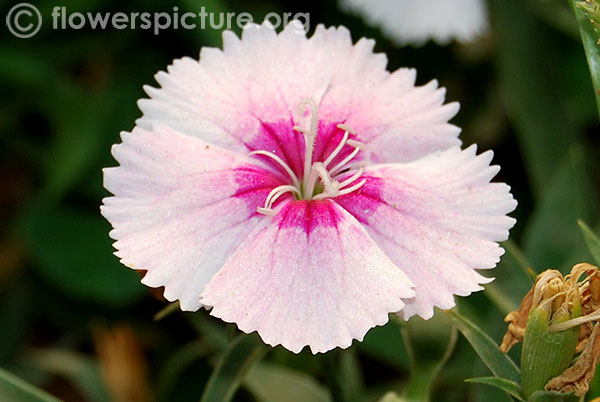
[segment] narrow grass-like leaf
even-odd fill
[[[600,47],[598,43],[600,40],[600,23],[599,19],[600,11],[600,2],[594,0],[591,2],[586,2],[575,0],[568,0],[571,6],[579,24],[581,37],[590,70],[592,81],[594,87],[599,116],[600,116]]]
[[[528,284],[531,285],[535,282],[536,276],[535,272],[532,271],[532,265],[520,247],[513,241],[509,239],[501,244],[508,254],[514,259],[521,271],[521,274],[523,274],[523,278],[528,278]]]
[[[513,381],[502,378],[496,377],[478,377],[465,380],[467,382],[483,384],[489,385],[504,391],[510,395],[521,401],[525,402],[525,400],[520,394],[520,388],[519,384]]]
[[[1,368],[0,369],[0,401],[21,402],[61,402],[56,398],[42,390],[28,383],[7,371]]]
[[[159,311],[153,317],[154,321],[159,321],[173,313],[179,310],[179,303],[177,300],[176,302],[170,303],[168,304]]]
[[[250,335],[239,335],[231,344],[225,353],[212,374],[202,396],[201,402],[229,402],[233,397],[245,375],[255,362],[261,359],[268,350],[256,334]]]
[[[589,250],[595,261],[596,265],[600,266],[600,239],[583,220],[579,220],[578,223],[584,238]]]
[[[502,353],[497,345],[492,339],[473,323],[461,315],[457,311],[451,310],[448,312],[458,330],[462,333],[482,360],[495,376],[508,379],[515,382],[520,382],[520,373],[518,368],[514,362],[506,355]]]
[[[282,366],[264,363],[260,363],[253,366],[249,371],[243,381],[243,385],[254,395],[258,402],[303,402],[307,401],[316,402],[331,402],[332,398],[327,389],[313,378],[301,372]]]
[[[21,363],[28,367],[34,368],[60,377],[66,380],[91,402],[109,402],[109,397],[102,379],[97,361],[90,357],[81,353],[69,350],[57,349],[29,349],[23,356]]]

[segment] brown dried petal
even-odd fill
[[[582,315],[587,315],[597,310],[600,306],[600,278],[597,267],[587,263],[581,263],[575,265],[572,269],[570,276],[570,281],[576,283],[584,273],[587,277],[586,280],[579,283],[579,289],[581,296],[581,301]]]
[[[598,273],[598,268],[589,264],[585,264],[589,266],[588,267],[589,284],[589,288],[591,292],[591,306],[592,312],[600,308],[600,276]]]
[[[500,346],[500,350],[504,353],[508,352],[512,346],[522,341],[524,336],[526,324],[533,300],[533,292],[534,288],[532,287],[522,300],[519,310],[511,312],[505,317],[504,321],[509,323],[506,334],[504,335],[502,343]]]
[[[587,346],[588,340],[593,330],[593,324],[592,322],[588,322],[581,325],[578,343],[576,347],[575,353],[581,353],[585,348]]]
[[[600,356],[600,326],[596,324],[584,350],[577,361],[560,375],[550,380],[544,388],[548,391],[555,391],[563,393],[572,393],[578,397],[585,395],[589,389],[589,384],[594,375],[597,362]]]

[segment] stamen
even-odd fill
[[[355,134],[355,132],[350,126],[343,124],[339,124],[336,126],[342,130],[349,132],[351,134]]]
[[[258,207],[257,210],[258,213],[269,216],[274,216],[276,215],[276,211],[275,210],[261,207]]]
[[[349,178],[340,183],[340,189],[341,189],[352,183],[358,179],[362,174],[364,169],[360,168],[359,171]]]
[[[313,200],[320,200],[328,198],[332,198],[337,196],[337,194],[335,195],[331,195],[325,192],[314,196],[312,199]]]
[[[333,161],[333,160],[339,153],[342,150],[348,139],[349,133],[348,131],[345,131],[344,135],[341,141],[338,145],[334,150],[323,163],[324,166],[327,167],[327,165]]]
[[[262,214],[272,216],[276,214],[272,207],[275,201],[284,194],[288,192],[292,192],[296,193],[300,195],[299,191],[296,187],[289,185],[283,185],[275,188],[268,194],[266,198],[264,207],[258,207],[257,212]]]
[[[338,196],[346,195],[355,191],[362,187],[366,182],[366,179],[364,179],[355,185],[345,189],[339,192]]]
[[[269,193],[265,201],[265,208],[271,208],[271,207],[276,200],[276,199],[287,192],[294,192],[299,194],[299,190],[295,187],[290,185],[283,185],[275,188]]]
[[[347,143],[350,146],[358,148],[362,150],[363,149],[366,147],[366,144],[363,143],[355,140],[348,140]]]
[[[261,155],[269,157],[277,162],[288,174],[291,178],[295,186],[299,186],[299,180],[295,174],[287,164],[280,158],[274,153],[262,150],[251,151],[249,155]]]
[[[359,147],[355,148],[353,152],[351,153],[343,160],[330,170],[330,173],[332,176],[340,170],[351,160],[357,155],[360,150]]]

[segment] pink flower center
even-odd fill
[[[293,126],[294,130],[303,134],[306,143],[302,180],[299,179],[290,166],[274,153],[264,150],[257,150],[250,153],[252,155],[260,155],[268,157],[281,166],[291,179],[291,183],[275,187],[266,197],[264,207],[257,207],[257,212],[267,215],[275,215],[274,204],[281,196],[287,193],[293,193],[297,200],[319,200],[341,196],[354,192],[363,186],[367,180],[359,180],[363,173],[363,169],[351,163],[356,157],[364,145],[357,141],[349,139],[349,135],[355,132],[349,127],[340,123],[337,127],[345,131],[342,140],[324,161],[313,161],[313,153],[318,130],[318,119],[316,103],[311,99],[306,99],[301,102],[298,108],[298,113],[303,114],[307,106],[309,110],[309,127]],[[347,144],[355,149],[336,164],[332,166],[333,162]],[[347,177],[343,181],[338,180],[342,175]],[[354,174],[348,176],[353,170]]]

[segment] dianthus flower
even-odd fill
[[[370,328],[387,322],[389,313],[430,318],[435,306],[446,309],[454,305],[453,295],[467,295],[491,280],[478,274],[474,268],[494,268],[503,251],[496,242],[506,239],[514,220],[506,215],[516,206],[507,185],[489,182],[500,168],[490,165],[491,151],[477,156],[475,146],[460,150],[459,129],[447,122],[459,110],[456,103],[443,105],[445,93],[435,82],[415,87],[415,70],[401,69],[389,74],[384,55],[373,53],[374,41],[363,39],[354,44],[347,29],[318,27],[310,40],[290,26],[278,34],[266,26],[247,26],[240,40],[233,32],[224,32],[224,49],[202,48],[199,61],[184,57],[156,76],[161,88],[144,87],[150,98],[138,101],[143,113],[132,133],[122,132],[122,142],[111,149],[120,166],[104,169],[104,186],[115,195],[104,200],[101,213],[112,223],[117,257],[129,268],[147,271],[142,282],[151,287],[164,287],[164,296],[189,311],[209,307],[212,315],[236,324],[244,332],[258,331],[264,342],[298,352],[307,344],[314,353],[351,345],[353,339],[361,340]]]
[[[431,39],[437,43],[443,45],[455,40],[462,42],[468,42],[485,32],[488,28],[487,9],[484,0],[340,0],[341,7],[350,11],[362,15],[369,24],[375,26],[380,26],[384,34],[401,45],[411,44],[420,45]]]

